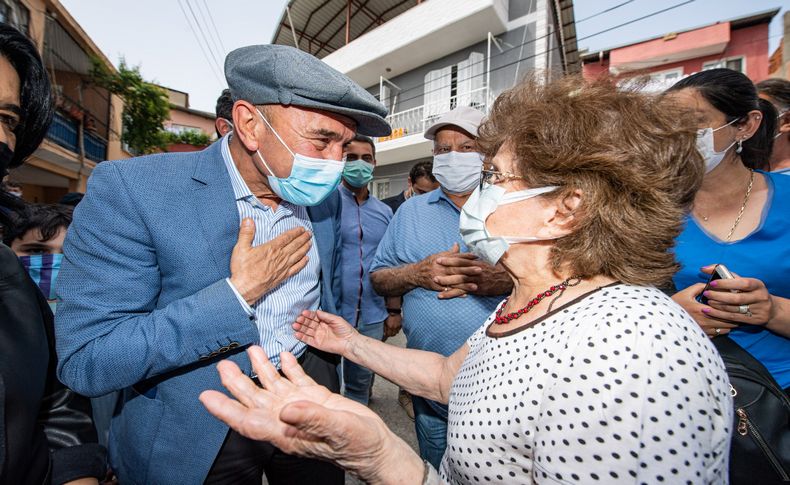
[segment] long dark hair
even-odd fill
[[[757,90],[755,86],[749,78],[740,72],[724,68],[717,68],[696,73],[681,80],[672,86],[668,91],[675,91],[687,88],[692,88],[696,90],[715,108],[726,116],[727,122],[738,120],[738,125],[746,120],[746,115],[753,110],[760,110],[763,116],[759,127],[752,137],[744,141],[741,155],[741,159],[746,167],[754,169],[767,169],[770,155],[772,150],[777,112],[771,103],[758,97]]]
[[[19,76],[21,89],[20,93],[21,113],[20,122],[14,131],[16,138],[14,157],[9,168],[17,167],[36,150],[43,140],[51,123],[54,111],[54,106],[50,81],[40,56],[32,42],[16,29],[5,23],[0,23],[0,54],[7,59],[14,68]]]
[[[50,82],[41,58],[34,45],[27,37],[10,25],[0,22],[0,55],[7,59],[17,73],[20,80],[20,106],[21,112],[20,121],[14,131],[16,139],[14,155],[8,168],[18,167],[36,150],[43,140],[49,128],[54,112],[54,106]],[[0,190],[0,224],[8,226],[9,222],[9,212],[18,210],[23,207],[23,201]]]

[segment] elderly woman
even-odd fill
[[[726,481],[731,405],[724,368],[711,343],[685,311],[659,290],[678,268],[670,250],[704,172],[702,160],[695,148],[696,128],[688,115],[668,102],[617,89],[606,79],[588,85],[576,77],[545,84],[529,80],[500,96],[481,132],[481,144],[491,162],[484,169],[483,182],[463,208],[460,230],[468,247],[488,263],[501,263],[514,280],[514,291],[451,357],[390,346],[358,335],[343,319],[324,313],[305,313],[294,325],[299,339],[365,366],[417,395],[449,404],[448,447],[440,468],[441,480],[450,483],[721,483]],[[439,479],[373,413],[353,405],[309,382],[290,356],[283,357],[284,378],[267,365],[260,349],[250,350],[264,389],[258,388],[228,361],[219,366],[223,381],[240,403],[214,392],[201,396],[210,411],[248,437],[273,440],[288,451],[332,459],[367,481],[414,483]]]

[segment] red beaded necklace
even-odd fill
[[[551,286],[548,290],[540,293],[534,298],[524,307],[515,312],[502,315],[502,313],[509,299],[509,296],[497,311],[495,315],[495,324],[506,324],[513,320],[518,318],[522,315],[527,313],[535,306],[544,299],[558,292],[563,292],[566,288],[578,285],[581,281],[581,277],[573,276],[563,281],[556,285]]]

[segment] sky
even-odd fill
[[[61,0],[61,2],[109,59],[117,65],[122,57],[127,64],[138,67],[146,80],[190,94],[190,104],[192,108],[213,112],[217,96],[225,86],[222,66],[225,54],[237,47],[270,42],[287,0]],[[783,8],[770,25],[769,34],[770,53],[776,48],[782,36],[782,16],[789,4],[786,0],[576,0],[574,5],[580,49],[587,48],[594,51],[711,23],[776,8]],[[684,2],[688,3],[658,15],[620,27],[616,26],[649,14]],[[601,15],[593,15],[624,3],[626,4]],[[200,37],[202,31],[208,38]],[[600,33],[614,27],[610,32]]]

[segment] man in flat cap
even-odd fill
[[[301,310],[319,308],[336,312],[335,284],[337,187],[343,170],[342,148],[357,133],[376,136],[389,134],[385,108],[354,82],[308,54],[289,47],[270,45],[239,48],[228,55],[224,68],[232,99],[232,131],[202,152],[161,154],[99,164],[93,173],[66,240],[58,290],[60,300],[56,324],[59,377],[65,384],[88,397],[122,391],[110,429],[110,463],[122,483],[207,483],[260,484],[264,471],[270,483],[343,483],[343,472],[327,463],[288,456],[267,443],[255,443],[231,431],[203,408],[197,397],[206,389],[224,390],[214,366],[219,360],[230,359],[251,376],[251,365],[244,349],[253,344],[261,345],[278,368],[280,352],[292,352],[315,380],[334,391],[339,391],[335,356],[322,354],[295,339],[291,325]]]

